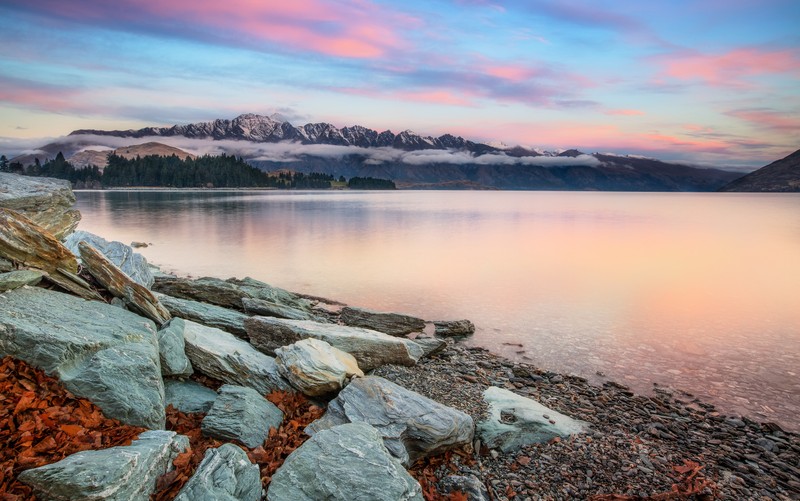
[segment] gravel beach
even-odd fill
[[[497,386],[534,399],[558,412],[591,423],[591,432],[526,447],[516,452],[503,454],[476,443],[476,462],[458,465],[460,475],[474,475],[486,485],[492,499],[566,500],[571,499],[675,499],[800,500],[800,436],[780,429],[777,425],[755,422],[745,417],[724,415],[690,395],[673,393],[656,387],[652,396],[637,395],[624,386],[609,382],[600,386],[592,385],[582,378],[543,371],[527,364],[512,362],[481,348],[467,347],[451,340],[446,349],[413,367],[383,366],[373,372],[440,402],[467,412],[479,423],[487,413],[481,395],[488,386]],[[689,497],[676,494],[672,487],[688,476],[703,489]],[[436,476],[452,475],[452,469],[441,467]]]

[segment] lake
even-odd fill
[[[176,273],[226,278],[250,276],[293,291],[321,296],[372,309],[407,313],[430,320],[468,318],[476,324],[477,333],[467,342],[549,370],[576,374],[594,381],[614,380],[646,394],[655,384],[685,391],[717,405],[722,412],[742,414],[800,432],[800,224],[800,196],[791,194],[707,194],[669,193],[402,191],[391,192],[151,191],[77,192],[78,206],[84,217],[79,228],[122,242],[142,241],[153,244],[140,250],[150,261]]]

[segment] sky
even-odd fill
[[[602,2],[570,0],[407,0],[403,2],[371,0],[114,0],[0,0],[0,153],[45,142],[79,128],[122,129],[233,118],[243,113],[280,114],[296,125],[325,121],[340,127],[357,124],[379,130],[411,130],[424,135],[456,134],[472,140],[550,149],[574,147],[587,152],[616,152],[729,168],[759,167],[800,149],[800,0],[607,0]]]

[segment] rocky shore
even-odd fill
[[[7,389],[0,399],[0,499],[179,499],[183,500],[450,499],[491,500],[520,499],[750,499],[791,500],[800,498],[800,436],[744,417],[724,415],[691,396],[657,389],[652,396],[637,395],[618,384],[593,385],[581,378],[543,371],[458,342],[475,329],[468,320],[424,320],[407,315],[371,311],[296,294],[253,279],[183,278],[161,273],[127,245],[74,229],[80,216],[71,207],[75,200],[66,183],[0,173],[0,356],[4,362],[0,385]]]

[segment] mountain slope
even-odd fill
[[[734,192],[800,192],[800,149],[782,159],[776,161],[751,173],[737,179],[722,187],[719,191]]]

